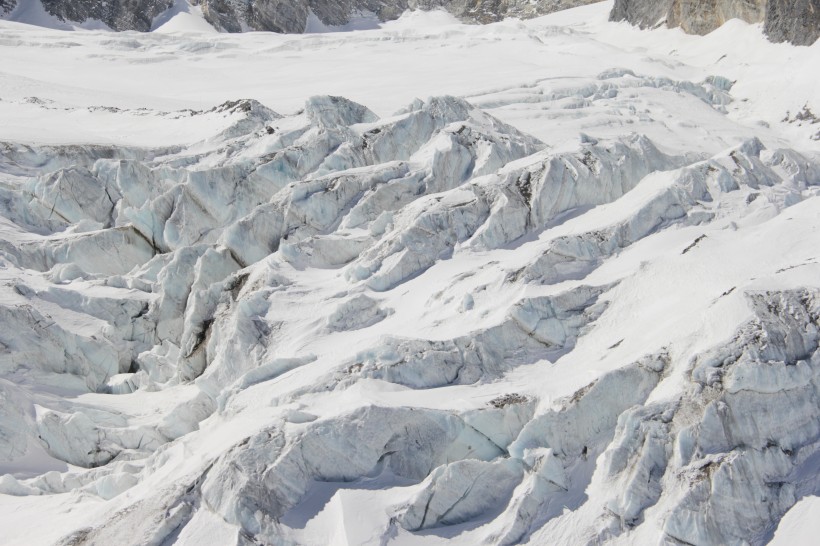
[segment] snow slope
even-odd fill
[[[642,31],[607,21],[611,1],[524,22],[512,20],[482,27],[460,25],[441,12],[413,13],[377,29],[295,36],[200,34],[183,6],[152,33],[63,32],[0,21],[0,398],[0,525],[3,544],[707,544],[810,543],[811,533],[800,523],[816,515],[820,453],[820,214],[820,125],[809,115],[820,107],[820,91],[811,68],[820,64],[820,48],[770,44],[759,29],[736,21],[703,38],[672,30]]]

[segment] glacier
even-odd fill
[[[410,13],[377,29],[295,36],[266,34],[216,35],[190,30],[147,34],[49,30],[1,20],[0,117],[0,523],[4,544],[505,544],[809,544],[820,486],[820,127],[808,113],[820,106],[814,75],[820,48],[769,43],[759,27],[732,20],[708,36],[689,36],[676,29],[642,30],[608,20],[611,1],[533,18],[470,27],[441,12]]]

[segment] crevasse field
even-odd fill
[[[820,48],[769,43],[759,28],[733,20],[706,37],[607,22],[611,1],[528,20],[467,27],[442,12],[413,13],[371,29],[298,35],[214,33],[185,2],[150,33],[52,29],[0,20],[0,542],[4,545],[274,545],[815,544],[820,527],[820,123]],[[38,3],[30,2],[18,19],[52,25]]]

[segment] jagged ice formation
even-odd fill
[[[533,76],[531,61],[521,62],[528,80],[410,101],[393,113],[337,95],[312,95],[295,108],[271,109],[278,101],[244,99],[191,108],[128,107],[134,88],[85,89],[88,97],[113,96],[121,106],[78,106],[77,85],[37,85],[41,97],[14,97],[34,84],[9,70],[0,109],[7,117],[0,159],[0,521],[9,544],[545,544],[763,544],[782,531],[781,520],[817,496],[820,443],[820,255],[820,160],[810,116],[777,111],[758,123],[773,99],[753,88],[743,45],[722,49],[738,67],[660,54],[647,58],[648,45],[669,35],[634,32],[615,45],[602,41],[625,26],[605,23],[606,11],[594,6],[541,23],[356,33],[344,38],[221,37],[208,43],[192,37],[91,34],[70,39],[104,44],[81,55],[90,64],[121,60],[177,76],[176,56],[208,68],[238,47],[252,49],[269,67],[267,46],[285,75],[284,57],[323,67],[329,51],[362,43],[386,80],[407,81],[378,63],[379,46],[440,53],[439,35],[467,50],[481,40],[541,43],[545,52],[571,51],[580,58]],[[8,46],[59,56],[66,34],[25,34],[9,25]],[[43,121],[40,139],[23,138],[13,110]],[[791,82],[799,106],[812,99],[797,73]],[[680,36],[684,40],[714,54],[708,38]],[[764,56],[779,47],[748,33]],[[596,39],[580,21],[600,18]],[[384,91],[367,90],[375,104]]]

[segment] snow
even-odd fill
[[[347,32],[362,30],[372,30],[380,28],[382,23],[376,14],[367,11],[353,14],[347,24],[338,26],[326,25],[311,11],[309,11],[308,19],[306,24],[305,33]]]
[[[158,33],[192,33],[215,34],[218,32],[203,17],[201,6],[191,4],[186,0],[175,0],[172,6],[153,21],[151,31]]]
[[[563,143],[562,134],[577,132],[591,123],[612,135],[633,129],[678,148],[684,145],[679,135],[688,133],[714,150],[735,144],[738,121],[765,141],[781,136],[756,124],[760,120],[772,125],[816,99],[818,92],[810,66],[817,64],[817,46],[799,48],[766,42],[758,28],[736,22],[705,37],[688,36],[677,30],[638,31],[625,24],[607,24],[605,6],[589,6],[570,11],[576,19],[560,28],[567,15],[561,13],[526,22],[512,20],[483,27],[458,25],[440,12],[405,17],[373,31],[292,36],[255,33],[240,35],[212,35],[195,39],[175,34],[86,34],[81,44],[67,34],[4,23],[3,115],[12,125],[1,134],[16,141],[35,138],[23,127],[12,129],[15,118],[22,125],[30,114],[14,112],[20,100],[32,96],[57,102],[60,107],[108,106],[162,110],[206,109],[225,101],[250,97],[283,114],[300,109],[306,97],[322,94],[340,95],[366,105],[379,115],[387,116],[417,98],[446,94],[461,95],[503,119],[552,144]],[[701,82],[715,73],[737,82],[728,120],[698,99],[679,93],[643,93],[591,106],[583,117],[559,101],[544,101],[558,90],[570,97],[595,82],[597,74],[617,66],[630,67],[637,75]],[[54,111],[37,114],[56,131],[73,123]],[[696,119],[677,120],[669,114],[684,109],[693,113]],[[72,66],[72,70],[42,70],[44,56],[55,66]],[[111,125],[102,120],[79,122],[104,127]],[[781,71],[790,75],[788,79],[770,77]],[[110,141],[112,136],[100,135],[94,141]],[[639,111],[625,117],[630,107]],[[799,129],[789,125],[787,135]],[[756,63],[743,62],[752,55]]]
[[[820,108],[820,91],[810,67],[820,65],[820,48],[768,43],[758,27],[733,21],[704,38],[666,29],[643,31],[606,21],[611,1],[528,20],[468,27],[443,12],[409,12],[396,21],[377,25],[367,13],[341,30],[308,25],[315,35],[214,34],[196,7],[179,0],[144,34],[53,30],[29,2],[14,17],[42,27],[0,20],[0,372],[0,515],[4,544],[218,543],[325,544],[762,543],[809,544],[817,492],[820,283],[820,147],[816,124],[788,122],[786,112]]]
[[[820,497],[814,496],[802,499],[786,513],[776,531],[772,540],[769,544],[773,546],[779,546],[805,544],[812,544],[815,540],[820,529],[816,516],[820,507]]]
[[[34,26],[60,30],[110,30],[106,24],[101,21],[91,19],[81,23],[66,22],[48,13],[43,6],[41,0],[18,0],[15,9],[5,17],[7,20]]]

